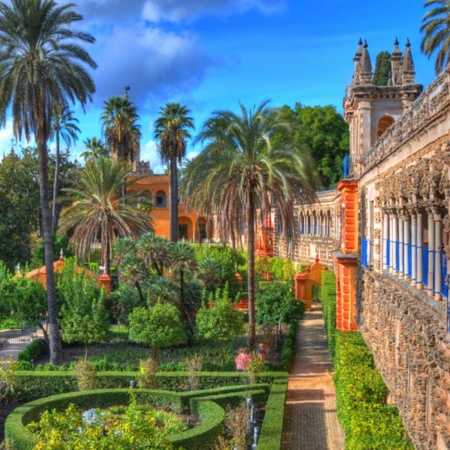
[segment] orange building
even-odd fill
[[[159,175],[154,173],[149,167],[149,163],[142,161],[136,164],[135,170],[128,179],[127,194],[134,192],[137,194],[133,199],[135,205],[146,202],[152,205],[151,215],[154,220],[154,229],[155,235],[170,238],[170,178],[168,174]],[[213,235],[212,222],[204,217],[186,209],[184,204],[180,203],[178,209],[179,232],[178,237],[180,240],[184,239],[191,242],[200,242],[206,238],[210,239]]]

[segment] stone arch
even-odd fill
[[[379,137],[383,135],[386,131],[395,121],[394,117],[391,116],[386,114],[379,119],[377,129],[377,137]]]

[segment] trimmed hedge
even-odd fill
[[[149,404],[155,407],[169,407],[174,411],[179,413],[188,411],[202,420],[201,424],[187,431],[175,434],[169,437],[176,447],[180,446],[187,450],[203,450],[206,445],[213,444],[223,432],[225,413],[223,408],[229,405],[236,406],[250,395],[256,403],[266,402],[269,387],[267,384],[248,386],[236,386],[216,389],[217,395],[212,395],[212,391],[192,391],[188,393],[180,393],[157,390],[136,389],[135,394],[139,403]],[[33,401],[17,408],[9,415],[5,425],[5,434],[7,442],[12,445],[13,450],[30,450],[38,443],[37,437],[26,429],[25,425],[38,420],[44,411],[54,409],[58,411],[64,411],[72,403],[83,409],[98,408],[106,408],[113,405],[129,403],[129,389],[99,390],[67,393]],[[185,405],[190,405],[189,409]]]
[[[336,400],[338,417],[346,436],[346,450],[384,450],[388,449],[403,450],[414,450],[396,407],[386,404],[388,390],[380,374],[374,367],[373,358],[361,335],[356,332],[336,332],[335,373],[333,379],[336,390]]]
[[[327,334],[329,355],[333,361],[335,357],[336,327],[336,280],[334,272],[331,270],[324,270],[322,273],[322,283],[320,287],[320,301],[322,302],[325,327]]]
[[[295,354],[296,342],[297,328],[297,324],[298,326],[297,320],[294,320],[289,323],[288,329],[283,346],[281,354],[280,368],[288,372],[289,372],[293,362]]]
[[[287,392],[287,377],[283,380],[278,380],[274,381],[269,397],[266,404],[265,415],[261,430],[257,448],[260,450],[281,450],[282,446],[282,435],[284,418],[285,404]]]
[[[41,398],[79,390],[73,372],[50,372],[16,371],[14,375],[16,386],[17,398],[22,401],[30,401]],[[239,372],[198,372],[199,389],[216,389],[220,387],[243,385],[249,383],[247,374]],[[97,389],[128,388],[131,380],[137,381],[138,372],[101,372],[96,374],[96,385]],[[189,390],[189,374],[185,372],[158,372],[156,377],[161,390],[184,392]],[[258,383],[271,383],[274,379],[286,377],[285,372],[262,372],[257,375]]]

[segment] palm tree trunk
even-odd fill
[[[59,167],[60,165],[60,139],[59,130],[56,133],[56,154],[55,167],[54,178],[53,193],[52,216],[52,230],[56,230],[57,226],[57,217],[56,200],[58,192]]]
[[[255,350],[256,337],[255,316],[255,205],[253,191],[250,190],[248,202],[247,224],[248,266],[248,309],[249,319],[248,342],[248,346],[252,352]]]
[[[176,157],[172,157],[170,161],[170,239],[173,243],[178,241],[178,190],[177,167],[177,161]]]
[[[58,308],[56,298],[56,294],[53,264],[53,249],[52,228],[49,205],[48,156],[46,143],[39,143],[38,148],[39,182],[42,218],[42,226],[44,241],[47,292],[49,327],[49,339],[50,363],[54,365],[60,365],[62,362],[62,353],[61,338],[58,323]]]
[[[102,246],[103,252],[103,261],[105,270],[103,271],[107,274],[110,275],[110,241],[108,231],[105,232],[104,241],[104,246]]]

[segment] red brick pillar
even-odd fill
[[[336,295],[336,309],[337,319],[336,323],[337,329],[344,331],[357,330],[356,317],[356,284],[358,241],[358,182],[355,180],[343,180],[337,186],[341,196],[341,229],[340,250],[333,254],[335,260],[336,266],[337,290]]]

